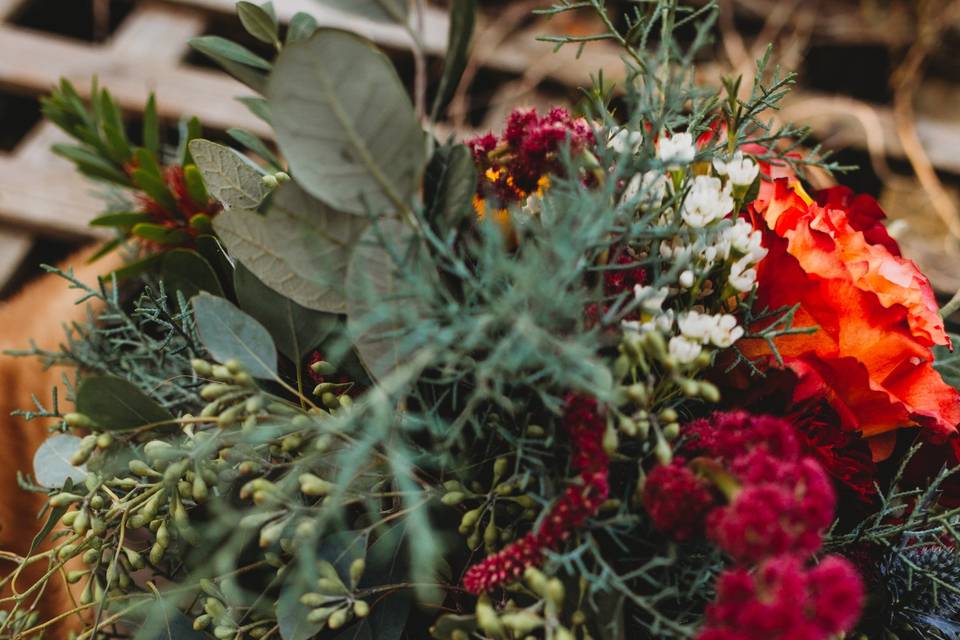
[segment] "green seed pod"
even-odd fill
[[[664,426],[662,430],[663,435],[666,440],[671,442],[675,440],[679,437],[680,431],[680,425],[676,422],[672,422]]]
[[[330,375],[336,372],[336,367],[329,362],[321,360],[310,365],[311,370],[318,375]]]
[[[137,459],[129,460],[128,467],[131,472],[142,477],[152,477],[156,478],[163,476],[142,460]]]
[[[334,439],[332,435],[324,433],[317,437],[314,446],[317,451],[321,452],[325,452],[330,449],[334,441]]]
[[[98,494],[90,498],[90,504],[91,508],[98,510],[103,508],[105,503],[104,497]]]
[[[326,408],[330,409],[334,409],[340,407],[339,402],[335,393],[327,391],[321,395],[321,401]]]
[[[234,424],[240,417],[243,413],[244,407],[241,403],[241,405],[236,405],[221,412],[217,419],[217,426],[221,428],[226,428]]]
[[[219,640],[232,640],[236,635],[236,629],[233,627],[224,625],[220,625],[214,628],[213,635]]]
[[[209,614],[204,614],[199,616],[194,620],[193,625],[193,629],[197,631],[202,631],[208,628],[212,622],[212,618]]]
[[[89,571],[87,570],[74,570],[67,573],[67,580],[70,584],[74,584],[80,581],[84,576],[88,575]]]
[[[61,519],[61,523],[66,527],[72,527],[73,523],[77,517],[78,511],[68,511]]]
[[[201,359],[193,359],[191,362],[191,366],[194,372],[199,376],[204,377],[208,377],[212,375],[212,365],[208,362]]]
[[[157,541],[152,547],[149,555],[149,559],[151,563],[155,565],[159,565],[162,561],[166,548]]]
[[[350,619],[350,610],[346,608],[342,608],[333,612],[328,619],[327,623],[328,629],[335,630],[340,628]]]
[[[92,516],[90,519],[90,528],[95,536],[100,537],[104,534],[106,530],[106,526],[104,522],[100,517],[96,516]]]
[[[269,174],[261,176],[261,182],[264,187],[271,190],[276,188],[279,184],[275,176]]]
[[[291,180],[290,176],[284,171],[279,171],[273,174],[275,178],[278,182],[282,184],[282,183],[287,182]]]
[[[498,638],[504,636],[504,629],[500,619],[497,615],[488,597],[484,595],[479,598],[476,607],[476,615],[477,623],[481,630],[487,634]]]
[[[467,538],[466,543],[469,549],[473,551],[477,550],[481,544],[481,537],[479,531],[475,531]]]
[[[79,511],[73,525],[73,531],[79,535],[84,535],[88,529],[90,520],[89,512],[84,508]]]
[[[201,398],[209,402],[221,398],[235,388],[233,385],[224,384],[222,383],[210,383],[201,388],[200,393]]]
[[[283,438],[281,442],[281,450],[286,453],[297,451],[303,445],[303,439],[301,435],[297,434],[290,434]]]
[[[342,600],[340,597],[334,597],[314,592],[308,592],[301,596],[300,601],[304,606],[313,608],[325,606],[332,602]]]
[[[626,355],[622,354],[615,359],[613,367],[613,373],[615,380],[622,380],[628,376],[632,367],[630,359]]]
[[[148,522],[148,518],[140,513],[136,513],[138,514],[134,514],[128,518],[127,523],[130,528],[136,529],[144,527]]]
[[[708,402],[713,403],[719,402],[721,396],[718,388],[713,384],[702,380],[699,384],[699,395]]]
[[[524,572],[523,576],[525,581],[534,593],[542,597],[546,597],[548,583],[548,579],[540,570],[533,567],[528,567]]]
[[[447,506],[455,506],[461,503],[466,497],[465,493],[458,491],[452,491],[445,494],[441,499],[442,503]]]
[[[617,430],[609,426],[605,431],[602,441],[602,446],[605,453],[609,456],[615,454],[619,446],[619,436]]]
[[[186,498],[192,498],[192,484],[185,480],[181,480],[177,482],[177,493],[182,496]]]
[[[259,412],[263,408],[264,400],[262,395],[253,395],[246,400],[245,405],[245,410],[247,413],[254,414]]]
[[[526,634],[538,629],[544,625],[544,620],[539,616],[533,613],[526,611],[504,613],[500,618],[504,626],[508,628],[516,634]]]
[[[533,438],[543,438],[546,434],[546,430],[542,426],[533,424],[534,425],[528,425],[526,431],[526,436]]]
[[[465,513],[462,518],[459,527],[459,532],[462,534],[466,534],[475,526],[481,515],[483,510],[480,506]]]
[[[71,456],[69,461],[71,465],[79,467],[87,463],[94,449],[81,446]]]
[[[126,592],[129,588],[131,584],[131,580],[126,572],[120,572],[117,579],[117,584],[121,591]]]
[[[678,421],[679,417],[677,413],[674,409],[670,408],[666,408],[660,412],[659,417],[660,421],[664,423],[670,423]]]
[[[250,374],[245,371],[242,371],[237,373],[234,377],[235,383],[241,386],[246,387],[250,387],[255,386],[255,382],[253,378]]]
[[[495,461],[493,469],[493,482],[496,483],[507,471],[509,463],[509,459],[506,457],[500,457]]]
[[[98,435],[96,439],[96,447],[100,449],[107,449],[112,445],[113,441],[113,435],[107,432],[105,432]]]
[[[352,398],[347,394],[341,394],[338,398],[338,403],[340,407],[346,409],[351,407],[353,402]]]
[[[362,619],[367,617],[370,612],[370,608],[368,602],[361,600],[359,600],[353,603],[353,613],[357,618]]]
[[[483,540],[488,552],[492,553],[495,549],[495,546],[499,538],[498,531],[493,518],[491,517],[484,531]]]
[[[312,624],[320,625],[325,624],[335,610],[333,607],[322,607],[311,610],[307,615],[307,621]]]
[[[68,506],[77,502],[81,501],[84,497],[71,493],[62,492],[50,498],[49,503],[52,508],[59,508]]]
[[[172,513],[174,523],[179,531],[186,529],[190,526],[190,523],[187,511],[185,507],[179,498],[172,499],[171,508],[171,515]]]
[[[93,429],[96,425],[91,418],[81,413],[68,413],[62,417],[65,423],[72,428],[77,429]]]
[[[123,550],[130,565],[134,570],[140,570],[145,566],[141,554],[134,550],[127,547],[123,547]]]
[[[204,578],[199,581],[199,585],[202,591],[210,597],[217,598],[221,597],[221,592],[213,581],[205,578]]]
[[[286,526],[286,521],[282,521],[265,526],[261,529],[259,539],[259,544],[261,548],[266,548],[271,546],[279,540]]]
[[[356,588],[362,578],[365,568],[365,560],[362,558],[357,558],[351,563],[349,571],[350,583],[352,588]]]
[[[218,599],[214,597],[207,597],[204,603],[204,611],[215,619],[218,619],[226,615],[227,611],[225,605]]]
[[[348,593],[346,586],[338,578],[322,577],[317,580],[317,589],[322,594],[332,596],[342,596]]]
[[[569,630],[564,627],[559,627],[555,629],[553,638],[556,640],[575,640],[575,636]]]
[[[212,377],[216,380],[224,382],[233,382],[233,375],[225,366],[219,365],[213,365],[212,370]]]
[[[156,532],[156,542],[164,548],[168,547],[171,541],[171,536],[168,528],[166,522],[162,522]]]
[[[207,485],[202,476],[203,475],[197,474],[193,481],[192,490],[192,496],[195,501],[199,503],[205,503],[209,494]]]
[[[565,595],[565,590],[562,581],[558,578],[552,578],[547,581],[545,596],[558,610],[562,608]]]
[[[657,459],[660,464],[667,465],[672,461],[672,451],[668,443],[662,438],[658,438],[655,447],[654,452]]]
[[[336,485],[313,474],[305,473],[298,478],[300,484],[301,492],[309,496],[326,496],[335,491]]]

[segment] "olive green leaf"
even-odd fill
[[[436,121],[452,99],[462,77],[468,61],[470,47],[475,27],[477,8],[477,0],[452,0],[448,41],[443,74],[441,78],[431,112],[432,120]]]
[[[128,430],[146,425],[173,421],[172,414],[153,400],[131,382],[114,376],[90,376],[82,379],[76,393],[76,405],[78,412],[87,416],[99,427],[106,430]]]
[[[307,192],[340,211],[357,214],[384,213],[406,209],[417,188],[423,168],[425,152],[423,134],[406,91],[389,59],[367,41],[353,34],[333,29],[321,29],[308,39],[288,46],[278,58],[267,88],[277,140],[296,180]]]
[[[202,292],[191,300],[194,311],[194,317],[201,342],[214,359],[222,363],[232,360],[237,360],[249,374],[257,378],[275,378],[277,371],[277,349],[268,331],[255,319],[242,311],[226,299]]]
[[[424,191],[427,204],[428,217],[435,227],[442,230],[447,230],[457,226],[464,216],[472,212],[472,197],[476,190],[477,173],[470,150],[464,145],[447,145],[437,148],[428,165],[424,181]]]
[[[164,254],[160,264],[160,271],[162,279],[168,292],[180,290],[188,300],[201,291],[206,291],[215,295],[223,296],[224,292],[213,266],[205,258],[195,251],[187,249],[176,249]]]
[[[208,193],[218,200],[228,209],[254,209],[259,205],[269,192],[262,180],[264,173],[252,162],[240,153],[228,147],[203,139],[194,139],[189,144],[189,151],[201,174]]]
[[[222,213],[214,219],[214,228],[230,255],[241,263],[266,285],[305,308],[332,313],[344,313],[347,309],[345,286],[350,255],[368,223],[364,218],[338,212],[307,194],[292,181],[280,185],[274,194],[266,217],[250,211],[235,210]]]
[[[237,5],[238,16],[245,30],[256,39],[268,44],[279,46],[278,32],[279,26],[275,18],[265,9],[251,2],[241,0]]]

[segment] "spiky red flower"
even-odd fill
[[[579,473],[578,477],[551,508],[535,530],[497,553],[488,557],[468,570],[463,581],[465,589],[473,593],[482,593],[518,579],[527,567],[536,566],[542,563],[548,550],[555,550],[594,515],[609,495],[608,474],[609,458],[602,445],[606,422],[600,413],[596,401],[592,398],[572,394],[566,398],[563,422],[570,439],[572,453],[571,466]]]
[[[657,466],[649,473],[644,487],[643,504],[657,529],[677,540],[682,541],[697,537],[703,533],[705,517],[717,504],[715,493],[706,480],[696,475],[686,464],[684,459],[676,458],[670,464]]]
[[[828,556],[818,566],[808,569],[797,556],[785,555],[767,561],[752,572],[743,568],[730,569],[718,578],[716,601],[706,608],[707,624],[697,636],[697,640],[827,640],[852,629],[859,617],[864,597],[862,581],[851,564],[839,556]]]

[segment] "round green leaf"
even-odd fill
[[[423,134],[405,89],[389,59],[367,41],[353,34],[333,29],[321,29],[308,39],[289,45],[278,58],[266,92],[272,107],[272,121],[280,148],[287,159],[296,179],[306,191],[338,210],[358,214],[380,213],[406,208],[416,191],[425,160]]]
[[[202,176],[208,193],[218,200],[228,209],[255,209],[269,192],[262,180],[264,173],[257,166],[244,156],[233,149],[204,139],[194,139],[189,142],[189,151]]]
[[[214,218],[214,228],[230,255],[242,264],[268,286],[306,308],[333,313],[345,313],[347,305],[345,287],[347,267],[354,247],[367,225],[367,219],[335,211],[309,195],[292,182],[281,184],[274,194],[266,217],[250,211],[227,211]]]
[[[92,419],[100,428],[107,430],[126,430],[141,427],[145,425],[173,421],[173,415],[158,404],[135,385],[126,380],[111,376],[90,376],[82,379],[76,394],[76,406],[78,411]]]
[[[45,440],[37,450],[33,459],[34,476],[38,484],[50,488],[60,488],[69,478],[77,483],[83,482],[87,474],[85,466],[77,467],[70,463],[71,457],[79,450],[81,443],[81,438],[73,435],[60,433],[52,436]]]
[[[200,293],[192,299],[195,320],[201,341],[213,358],[222,363],[232,360],[237,360],[249,374],[257,378],[276,378],[277,351],[276,347],[268,331],[251,316],[243,312],[226,299],[214,296],[207,293]]]

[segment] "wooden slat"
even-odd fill
[[[148,65],[148,74],[153,68],[176,67],[189,48],[188,41],[204,31],[206,20],[200,13],[181,7],[171,7],[152,2],[147,2],[137,6],[133,13],[126,18],[111,38],[108,46],[111,54],[118,60],[139,60],[141,65]]]
[[[30,235],[22,231],[16,229],[0,228],[0,288],[5,287],[10,279],[17,271],[32,246],[33,241]]]

